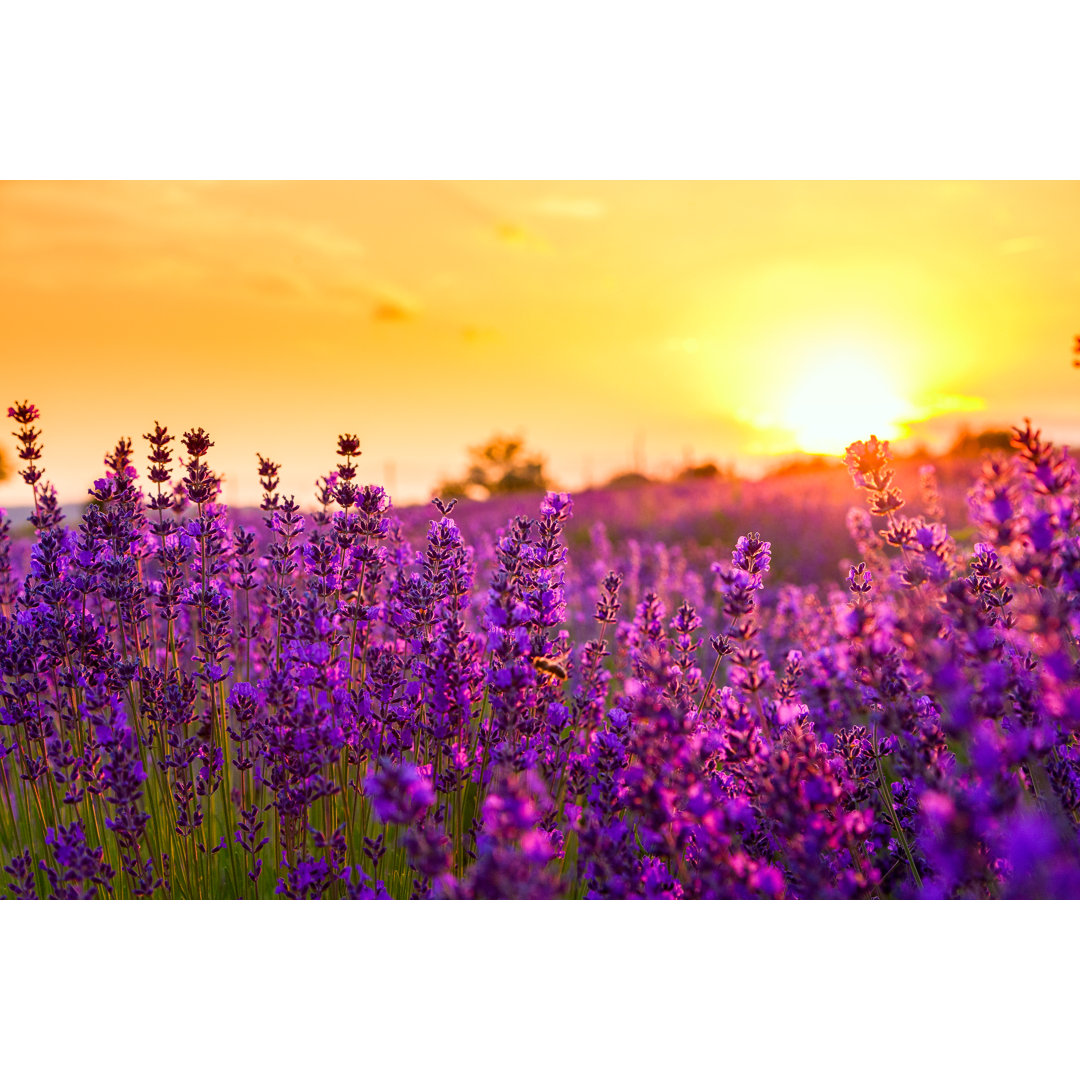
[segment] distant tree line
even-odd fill
[[[501,495],[542,492],[553,489],[556,485],[548,473],[546,457],[527,448],[522,437],[498,434],[482,445],[469,447],[467,470],[458,478],[443,481],[434,493],[445,499],[484,499]],[[671,480],[678,483],[734,478],[734,470],[709,460],[685,466],[671,478],[652,476],[637,470],[618,472],[601,486],[611,489],[626,488]],[[1010,451],[1011,447],[1011,432],[1003,430],[988,430],[977,433],[962,429],[944,456],[976,457],[988,450]],[[826,471],[843,468],[842,459],[836,455],[805,454],[782,461],[768,471],[767,476],[785,476]],[[925,446],[918,446],[907,453],[894,454],[895,460],[928,458],[932,456]]]

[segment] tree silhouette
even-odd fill
[[[546,461],[542,456],[526,450],[523,439],[515,436],[496,435],[483,445],[468,448],[469,466],[464,476],[456,480],[444,481],[436,493],[443,498],[486,498],[491,496],[526,492],[543,492],[550,489],[551,483],[545,471]]]

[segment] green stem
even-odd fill
[[[874,755],[877,774],[879,791],[897,838],[903,849],[917,887],[922,890],[922,880],[917,868],[913,854],[903,829],[896,813],[888,783],[883,769],[882,758],[878,750],[877,728],[875,723],[872,741],[872,747]]]

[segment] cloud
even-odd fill
[[[519,244],[527,242],[530,234],[527,230],[520,226],[511,222],[500,222],[495,227],[495,232],[499,239],[507,243],[514,244]]]
[[[213,284],[219,294],[233,285],[263,296],[303,295],[315,301],[344,278],[353,277],[366,260],[365,246],[348,233],[305,218],[303,214],[257,208],[257,202],[238,201],[235,186],[203,183],[109,182],[14,183],[0,188],[0,204],[9,225],[0,236],[0,273],[52,289],[77,287],[92,265],[95,281],[114,286]]]
[[[986,400],[980,397],[961,394],[936,394],[918,402],[905,416],[897,418],[902,427],[911,430],[922,425],[933,424],[942,418],[950,419],[966,414],[982,412],[986,410]]]
[[[304,295],[308,290],[302,282],[289,275],[271,272],[251,274],[247,279],[247,283],[255,294],[273,299],[295,298]]]
[[[934,410],[925,410],[920,416],[907,418],[903,424],[906,438],[943,449],[950,445],[962,430],[970,429],[973,422],[981,428],[991,428],[999,425],[988,414],[982,399],[960,395],[944,395],[934,400]]]
[[[415,316],[415,308],[402,300],[387,296],[383,296],[376,299],[371,311],[371,317],[375,322],[396,323],[411,321]]]
[[[983,411],[986,407],[986,400],[980,397],[960,394],[944,394],[935,396],[928,406],[928,411],[932,414],[940,414]]]
[[[510,221],[503,221],[495,225],[494,230],[497,239],[504,244],[526,250],[542,251],[547,250],[548,246],[542,237],[521,225]]]

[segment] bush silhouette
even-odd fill
[[[485,444],[469,448],[469,469],[460,479],[443,482],[437,493],[444,498],[487,498],[492,496],[528,492],[545,492],[553,486],[545,471],[546,461],[542,456],[527,450],[521,437],[496,435]]]

